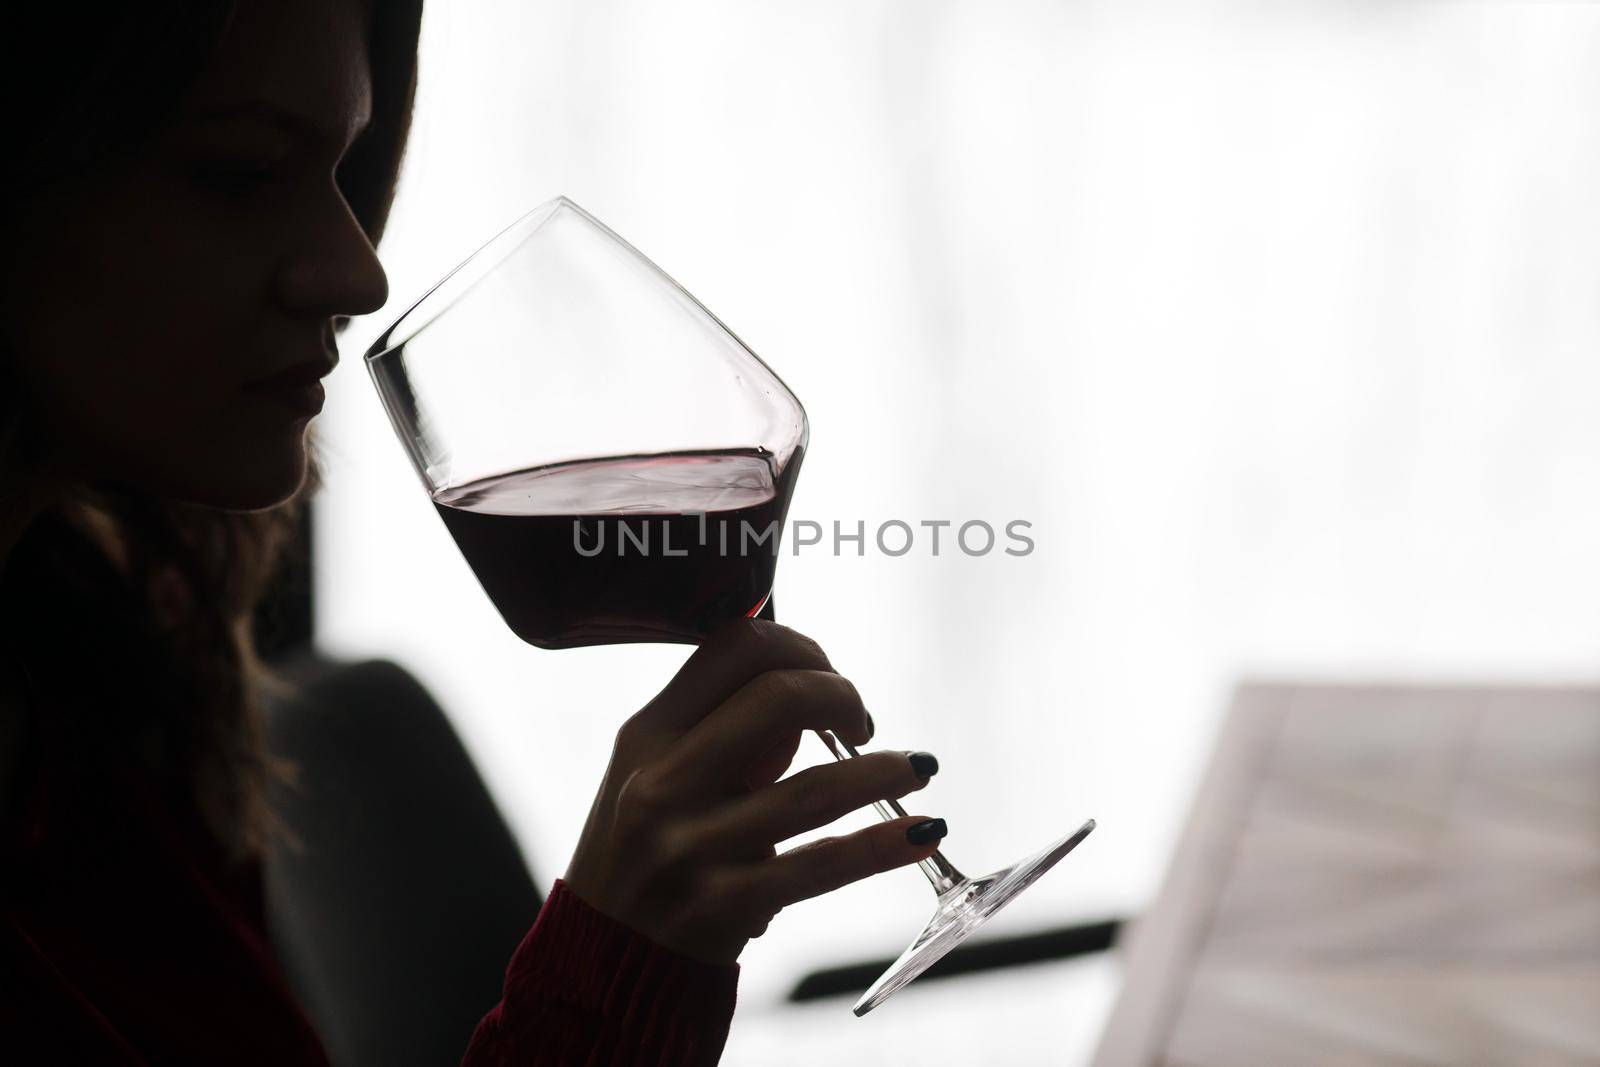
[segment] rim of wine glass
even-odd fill
[[[569,206],[597,223],[585,210],[565,196],[557,196],[526,212],[486,241],[426,290],[386,327],[367,349],[364,359],[370,363],[408,342],[472,291],[544,224],[562,206]],[[438,308],[424,307],[439,302]]]
[[[722,320],[648,256],[566,195],[558,195],[530,210],[487,241],[420,296],[379,335],[365,353],[364,360],[370,366],[420,335],[425,329],[462,300],[562,208],[571,209],[612,240],[636,256],[686,300],[713,321],[783,388],[800,411],[800,425],[796,445],[804,449],[809,442],[809,416],[797,395],[767,363]]]

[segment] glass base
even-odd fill
[[[920,934],[901,956],[863,995],[853,1008],[855,1016],[863,1016],[913,980],[966,939],[1004,906],[1041,877],[1095,829],[1096,822],[1091,818],[1074,832],[1038,853],[1002,870],[981,877],[964,879],[939,895],[937,911]]]

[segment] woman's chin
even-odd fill
[[[307,419],[283,420],[265,428],[244,418],[222,425],[187,426],[178,421],[177,428],[158,434],[147,424],[108,436],[89,454],[71,459],[67,469],[91,482],[104,480],[165,500],[234,511],[263,510],[284,503],[301,490],[312,467],[313,439]]]
[[[188,472],[188,477],[180,477],[166,487],[163,495],[184,502],[233,511],[256,511],[280,505],[294,496],[305,483],[309,467],[307,450],[303,441],[297,440],[290,447],[263,448],[252,455],[233,457],[233,462],[221,462]]]
[[[228,487],[231,491],[210,502],[211,506],[229,510],[250,511],[266,509],[285,503],[299,491],[306,481],[307,465],[305,454],[301,451],[298,463],[278,471],[264,472],[256,479],[247,480],[242,478],[235,484]]]

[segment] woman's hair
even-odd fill
[[[317,482],[314,464],[304,487],[286,504],[258,512],[237,512],[167,501],[126,486],[100,483],[70,487],[27,527],[0,574],[0,643],[11,644],[37,701],[48,693],[49,706],[32,712],[57,717],[85,757],[140,758],[192,803],[204,826],[231,860],[258,855],[276,825],[265,796],[276,767],[265,751],[257,701],[270,678],[255,655],[250,620]],[[175,117],[182,97],[205,67],[233,11],[229,0],[148,0],[96,8],[91,16],[71,4],[29,3],[10,15],[0,52],[0,111],[4,111],[10,161],[0,181],[0,238],[33,200],[138,150]],[[353,211],[374,244],[381,235],[393,197],[414,98],[420,0],[372,0],[368,43],[373,85],[373,120],[343,159],[337,179]],[[10,511],[24,502],[41,455],[6,344],[0,344],[0,507]],[[6,262],[2,277],[27,265]]]

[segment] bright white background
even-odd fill
[[[561,873],[620,722],[670,676],[685,650],[639,647],[548,653],[519,645],[475,585],[394,441],[357,357],[384,321],[500,226],[547,197],[565,192],[639,246],[733,326],[794,388],[812,416],[813,442],[791,517],[817,520],[1030,519],[1039,548],[1031,557],[833,557],[813,549],[779,567],[780,617],[817,637],[868,698],[883,745],[934,750],[945,768],[914,809],[949,819],[951,857],[974,872],[1001,865],[1093,814],[1102,829],[993,925],[1003,933],[1138,911],[1155,893],[1232,685],[1243,676],[1592,679],[1600,657],[1600,8],[1585,4],[1465,4],[1308,0],[1166,4],[1039,2],[435,0],[425,18],[416,132],[384,254],[396,299],[350,334],[321,427],[328,487],[319,504],[319,629],[333,653],[396,657],[437,691],[481,765],[542,882]],[[1116,993],[1116,963],[1101,959],[913,988],[864,1021],[842,999],[795,1010],[782,995],[808,969],[900,951],[932,904],[918,875],[901,871],[789,910],[746,954],[729,1064],[920,1063],[1082,1063]]]

